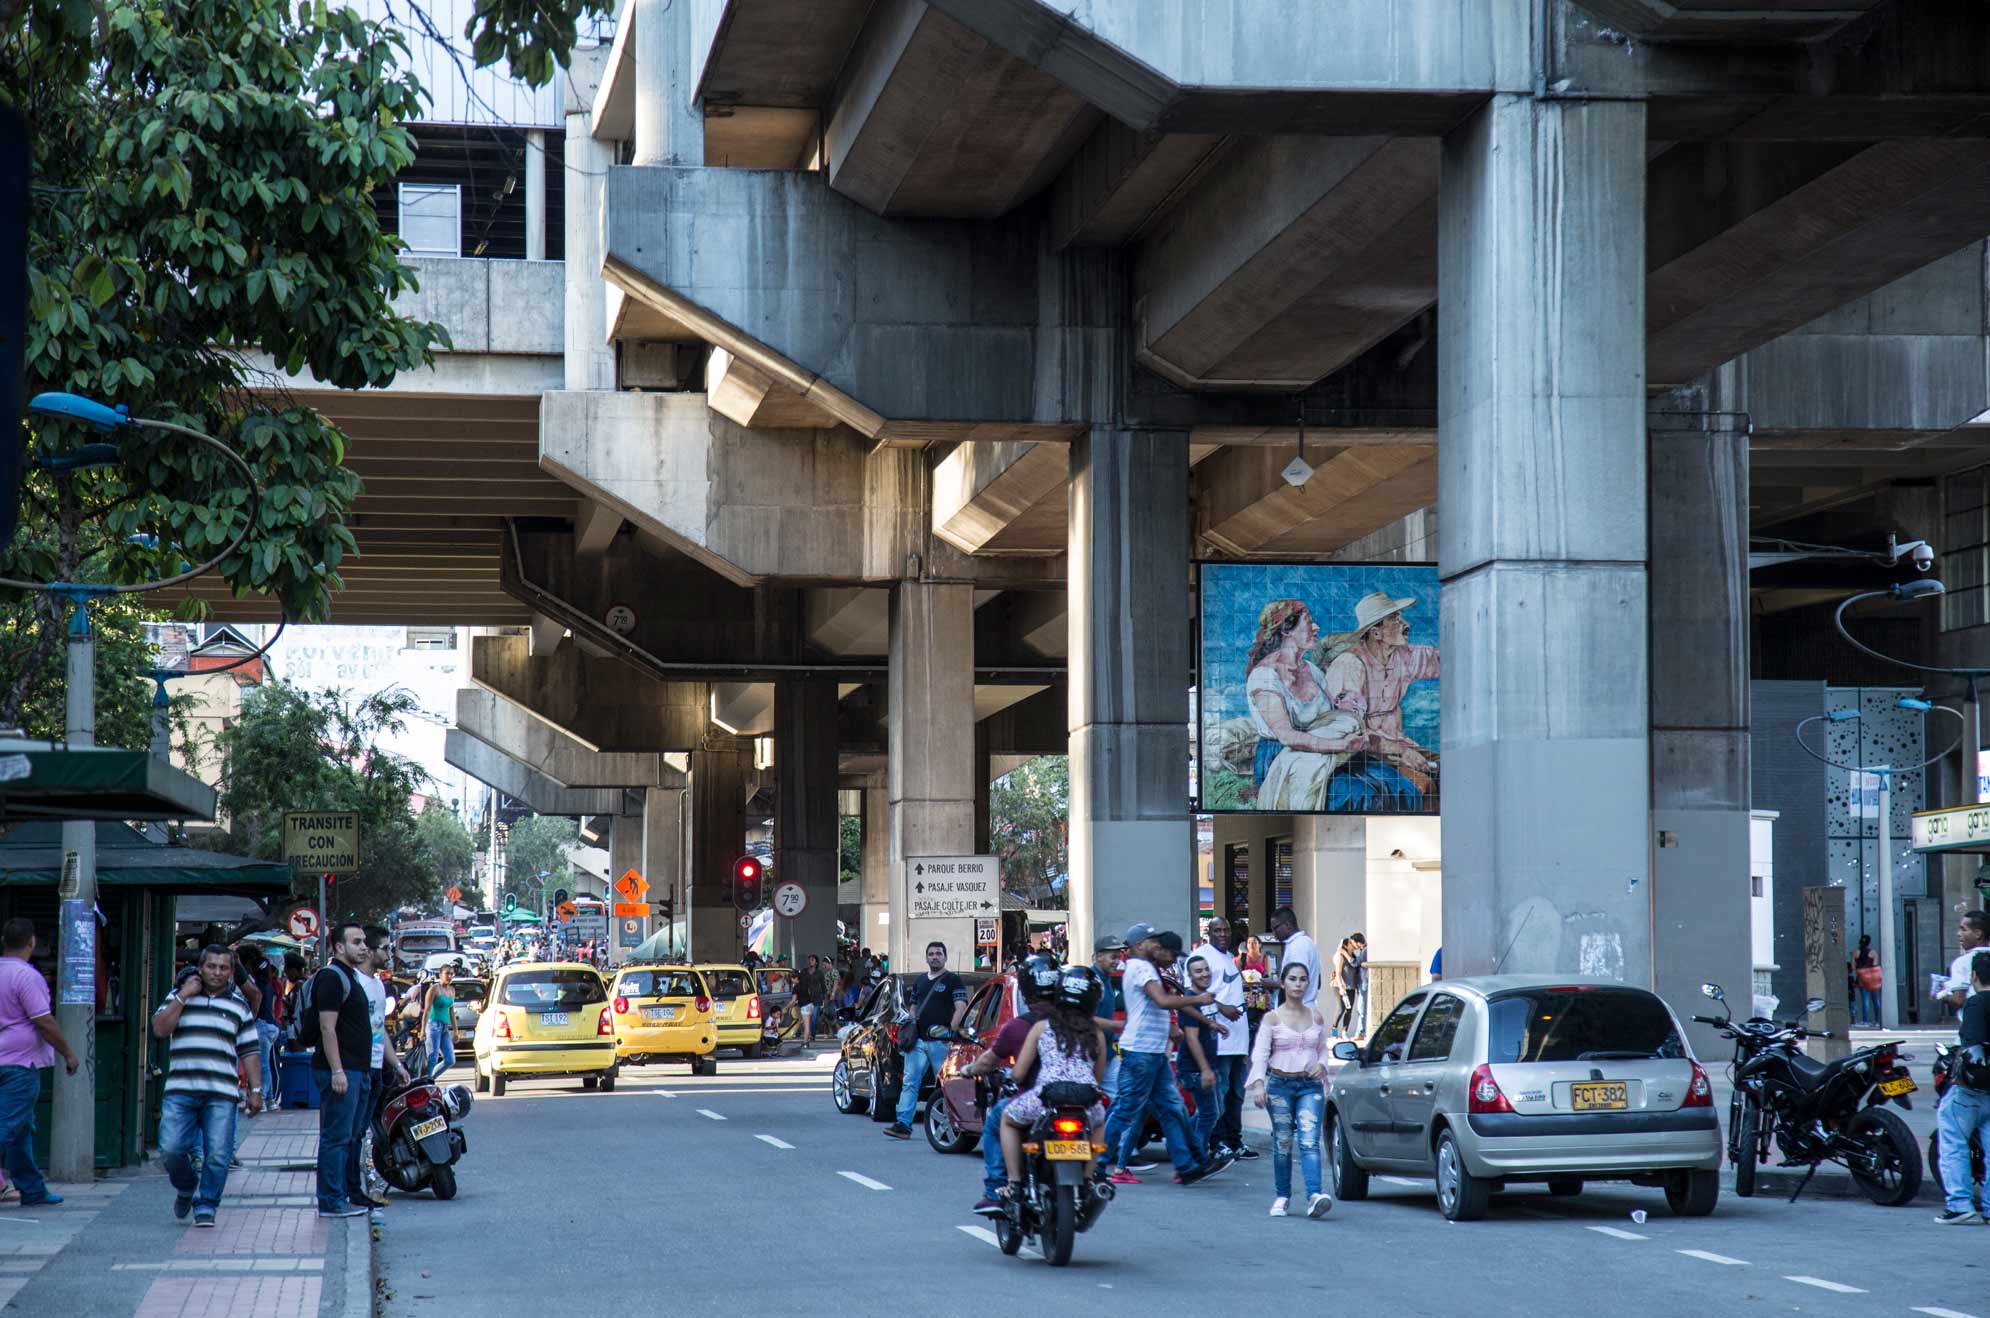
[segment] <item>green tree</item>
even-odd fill
[[[262,495],[254,497],[232,464],[203,445],[148,429],[118,432],[116,463],[57,473],[37,464],[27,474],[19,535],[0,555],[0,577],[139,583],[161,579],[246,537],[216,568],[234,592],[270,594],[298,621],[323,619],[355,541],[343,522],[361,483],[344,464],[344,437],[315,411],[289,403],[275,379],[251,370],[243,352],[259,348],[285,373],[309,372],[340,388],[382,387],[448,342],[442,327],[395,314],[392,299],[416,285],[397,240],[381,233],[370,196],[414,157],[403,120],[419,111],[421,86],[395,63],[406,47],[397,32],[343,7],[264,0],[32,0],[0,30],[0,102],[26,117],[34,164],[28,251],[27,392],[71,391],[217,436],[256,471]],[[0,591],[0,631],[34,637],[0,678],[0,725],[17,721],[32,691],[60,690],[61,609],[45,596]],[[103,438],[67,423],[37,422],[29,427],[30,453],[41,464]]]
[[[541,889],[537,876],[545,872],[544,890],[548,892],[561,887],[572,889],[573,870],[567,853],[578,841],[578,823],[573,817],[530,815],[519,819],[509,829],[505,849],[505,890],[517,894],[520,906],[537,910]]]
[[[425,871],[434,875],[437,885],[445,891],[452,885],[465,892],[465,904],[474,908],[480,904],[479,898],[469,890],[476,846],[463,822],[454,812],[436,800],[430,799],[414,822],[414,845],[417,864]]]
[[[142,676],[157,663],[157,648],[144,638],[143,625],[153,613],[128,596],[103,600],[91,608],[96,647],[96,740],[101,745],[143,749],[150,744],[154,685]],[[60,739],[66,731],[66,676],[61,648],[39,656],[40,637],[35,627],[21,622],[31,605],[24,602],[12,609],[0,605],[0,684],[0,726],[18,726],[30,737]],[[183,726],[186,697],[178,697],[172,717],[176,726]]]
[[[991,785],[990,828],[993,851],[1002,859],[1003,886],[1038,907],[1054,908],[1063,906],[1062,892],[1051,887],[1051,880],[1066,873],[1068,840],[1069,788],[1068,757],[1050,754],[1026,762]]]
[[[839,820],[839,878],[841,882],[861,882],[863,869],[863,820],[855,816],[842,816]]]

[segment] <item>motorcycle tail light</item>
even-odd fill
[[[597,1035],[612,1035],[614,1031],[613,1022],[610,1010],[604,1006],[599,1013],[597,1031]]]
[[[1084,1123],[1082,1119],[1074,1118],[1055,1118],[1053,1122],[1053,1128],[1059,1134],[1065,1136],[1074,1136],[1084,1131]]]
[[[1692,1065],[1692,1077],[1682,1107],[1692,1108],[1701,1107],[1709,1107],[1713,1105],[1711,1084],[1706,1074],[1696,1061]]]
[[[1474,1070],[1468,1086],[1468,1113],[1512,1113],[1514,1110],[1494,1078],[1489,1065],[1482,1064]]]
[[[494,1029],[494,1037],[501,1039],[512,1039],[512,1034],[507,1013],[500,1011],[497,1015],[497,1023]]]
[[[417,1110],[425,1108],[430,1100],[430,1091],[425,1087],[418,1086],[410,1091],[406,1097],[406,1103],[408,1108]]]
[[[756,994],[749,997],[747,1007],[747,1019],[752,1020],[761,1019],[763,1014],[760,996]]]

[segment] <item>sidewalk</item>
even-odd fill
[[[159,1163],[106,1176],[93,1183],[52,1185],[66,1200],[58,1207],[0,1206],[0,1307],[11,1313],[133,1315],[156,1318],[225,1313],[231,1318],[365,1318],[372,1313],[373,1233],[366,1218],[331,1220],[316,1217],[314,1196],[317,1116],[316,1111],[284,1111],[256,1117],[238,1154],[245,1165],[231,1174],[214,1229],[195,1229],[172,1218],[173,1192]]]

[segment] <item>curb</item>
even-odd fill
[[[370,1214],[366,1219],[348,1219],[345,1249],[345,1272],[343,1300],[339,1318],[373,1318],[377,1288],[376,1265],[372,1219]]]
[[[1848,1173],[1820,1171],[1803,1191],[1803,1199],[1815,1197],[1833,1199],[1864,1200],[1868,1197]],[[1757,1168],[1754,1198],[1780,1198],[1786,1201],[1803,1180],[1803,1172],[1783,1169]],[[1926,1170],[1916,1197],[1908,1203],[1940,1207],[1945,1201],[1944,1196]],[[1733,1168],[1724,1167],[1722,1172],[1724,1193],[1734,1193]]]

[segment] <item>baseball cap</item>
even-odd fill
[[[1119,935],[1110,933],[1100,935],[1095,939],[1094,946],[1095,952],[1124,950],[1128,944]]]
[[[1184,949],[1184,944],[1180,935],[1172,931],[1164,931],[1155,936],[1160,945],[1165,949],[1173,953],[1180,954]]]
[[[1157,932],[1152,925],[1144,922],[1132,925],[1126,932],[1124,943],[1129,948],[1148,938],[1154,937]]]

